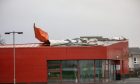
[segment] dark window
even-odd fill
[[[134,61],[136,61],[136,57],[134,57]]]

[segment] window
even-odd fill
[[[116,65],[114,61],[112,60],[60,60],[62,61],[58,60],[51,60],[46,62],[48,62],[48,76],[49,82],[56,82],[60,81],[60,82],[64,81],[71,82],[76,82],[76,83],[78,82],[83,83],[94,82],[98,82],[104,80],[106,81],[115,79],[116,75]]]
[[[61,80],[62,78],[61,72],[62,73],[61,67],[62,69],[61,61],[48,61],[48,78],[50,81],[57,80]]]
[[[135,61],[137,61],[136,57],[134,57],[134,63],[138,63]]]
[[[78,76],[76,75],[78,74],[77,71],[77,66],[78,62],[75,60],[76,61],[72,60],[68,60],[70,61],[62,61],[62,79],[66,81],[73,81],[77,80]]]

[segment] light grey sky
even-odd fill
[[[12,43],[12,35],[4,35],[4,32],[9,31],[21,31],[25,33],[22,35],[16,35],[16,43],[35,43],[39,42],[39,41],[35,39],[34,35],[33,24],[35,22],[37,26],[48,32],[49,34],[50,39],[62,39],[73,38],[86,35],[89,36],[99,36],[110,37],[123,36],[129,39],[129,46],[136,46],[140,47],[140,0],[0,0],[0,33],[3,37],[5,39],[6,43]]]

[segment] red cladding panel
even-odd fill
[[[13,64],[14,64],[13,61],[13,51],[10,49],[0,49],[0,83],[3,82],[3,83],[7,82],[11,83],[9,82],[13,82],[13,76],[14,78],[13,71],[14,73]]]
[[[47,50],[46,57],[47,55],[47,60],[75,60],[90,59],[106,59],[106,48],[101,46],[96,47],[98,46],[94,47],[57,47],[46,49]]]
[[[102,46],[95,46],[91,47],[76,47],[68,48],[67,51],[67,57],[64,58],[70,59],[83,60],[81,59],[85,60],[90,59],[90,60],[99,59],[106,59],[107,57],[106,48]]]
[[[23,49],[19,49],[15,52],[17,52],[16,55],[17,55],[16,58],[17,62],[16,60],[16,68],[17,66],[16,70],[17,74],[16,72],[17,82],[46,82],[47,80],[46,76],[47,77],[46,69],[47,70],[46,64],[46,60],[45,55],[42,55],[39,48],[38,49],[24,48]]]
[[[121,73],[128,74],[129,73],[128,60],[128,42],[126,41],[122,42],[120,42],[107,47],[107,58],[110,59],[119,60],[123,60],[123,64],[122,66],[122,61],[119,62],[121,62],[120,65],[121,69]]]

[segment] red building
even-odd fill
[[[64,45],[47,46],[40,44],[24,44],[16,45],[16,70],[16,82],[19,83],[41,83],[62,82],[72,82],[87,83],[92,82],[107,81],[116,80],[119,75],[128,74],[128,41],[124,39],[122,40],[105,40],[99,41],[99,38],[97,42],[97,44],[92,45],[88,44],[88,45],[84,43],[76,45],[75,44],[71,45],[68,44]],[[13,49],[12,45],[0,45],[0,83],[13,83],[14,75],[14,70],[13,65],[14,67],[13,56]]]

